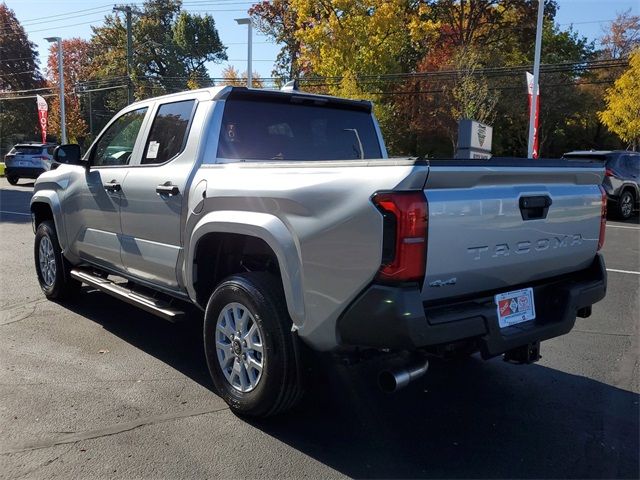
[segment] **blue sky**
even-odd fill
[[[46,64],[48,44],[43,37],[58,36],[65,38],[79,37],[88,39],[91,34],[90,24],[98,25],[102,23],[102,18],[111,11],[113,4],[103,0],[5,0],[7,5],[13,10],[29,35],[30,40],[37,44],[42,67]],[[253,2],[240,0],[184,0],[184,9],[197,13],[209,13],[214,16],[223,43],[228,47],[227,52],[230,61],[222,64],[209,66],[210,74],[214,77],[219,77],[222,70],[228,63],[236,66],[241,72],[246,70],[247,38],[246,26],[238,26],[233,19],[246,16],[246,11]],[[591,40],[597,40],[601,35],[608,22],[616,17],[616,13],[631,9],[634,14],[640,15],[640,0],[558,0],[559,10],[556,20],[564,27],[571,23],[579,33]],[[264,77],[269,77],[279,48],[254,30],[253,69]]]

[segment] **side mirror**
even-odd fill
[[[75,144],[67,144],[56,147],[53,153],[53,162],[60,164],[66,164],[79,165],[83,163],[81,156],[81,150],[79,145]]]

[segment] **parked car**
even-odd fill
[[[12,185],[16,185],[20,178],[36,179],[44,172],[52,169],[53,152],[56,146],[55,144],[43,143],[24,143],[16,144],[5,156],[5,175],[8,181]]]
[[[179,93],[134,103],[115,116],[81,159],[78,145],[63,145],[55,151],[69,162],[37,179],[31,204],[35,236],[35,270],[45,297],[57,300],[78,295],[81,282],[171,321],[185,320],[188,303],[204,311],[204,346],[209,370],[218,392],[237,414],[268,416],[291,408],[303,394],[309,348],[358,360],[363,353],[386,356],[400,353],[406,365],[380,373],[380,386],[386,391],[397,389],[426,373],[430,356],[464,356],[479,350],[485,359],[500,355],[517,364],[538,361],[540,342],[570,332],[577,317],[589,317],[592,305],[606,295],[606,272],[600,250],[604,240],[606,199],[601,184],[605,168],[597,161],[503,159],[428,161],[412,158],[389,159],[370,102],[301,93],[259,90],[227,86]]]
[[[603,185],[607,193],[608,202],[610,211],[618,217],[625,220],[631,217],[640,205],[640,153],[628,151],[576,151],[565,154],[563,158],[582,158],[599,160],[605,163],[606,170]]]

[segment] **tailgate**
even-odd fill
[[[482,162],[466,161],[431,161],[425,192],[429,205],[429,220],[426,274],[422,295],[425,301],[472,294],[494,290],[508,290],[514,286],[587,268],[592,262],[597,250],[601,217],[601,195],[599,187],[605,172],[601,162],[508,159],[497,159]]]

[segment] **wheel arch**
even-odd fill
[[[637,205],[640,201],[640,187],[637,185],[633,183],[628,183],[622,186],[621,194],[625,192],[625,191],[629,191],[632,195],[634,199],[634,203]]]
[[[188,248],[185,253],[184,276],[186,287],[192,300],[202,307],[206,302],[198,292],[196,285],[198,274],[196,266],[198,250],[203,244],[200,242],[210,242],[228,235],[233,235],[248,239],[258,245],[261,241],[265,244],[275,257],[281,280],[289,313],[295,326],[301,326],[304,318],[304,304],[300,257],[298,245],[294,237],[281,220],[271,214],[251,212],[223,211],[216,211],[204,215],[194,227],[189,236]]]
[[[66,232],[62,221],[61,208],[60,202],[57,196],[54,192],[45,192],[41,191],[34,194],[30,203],[30,210],[32,214],[32,219],[34,231],[41,222],[45,220],[53,220],[61,249],[65,251],[67,244]]]

